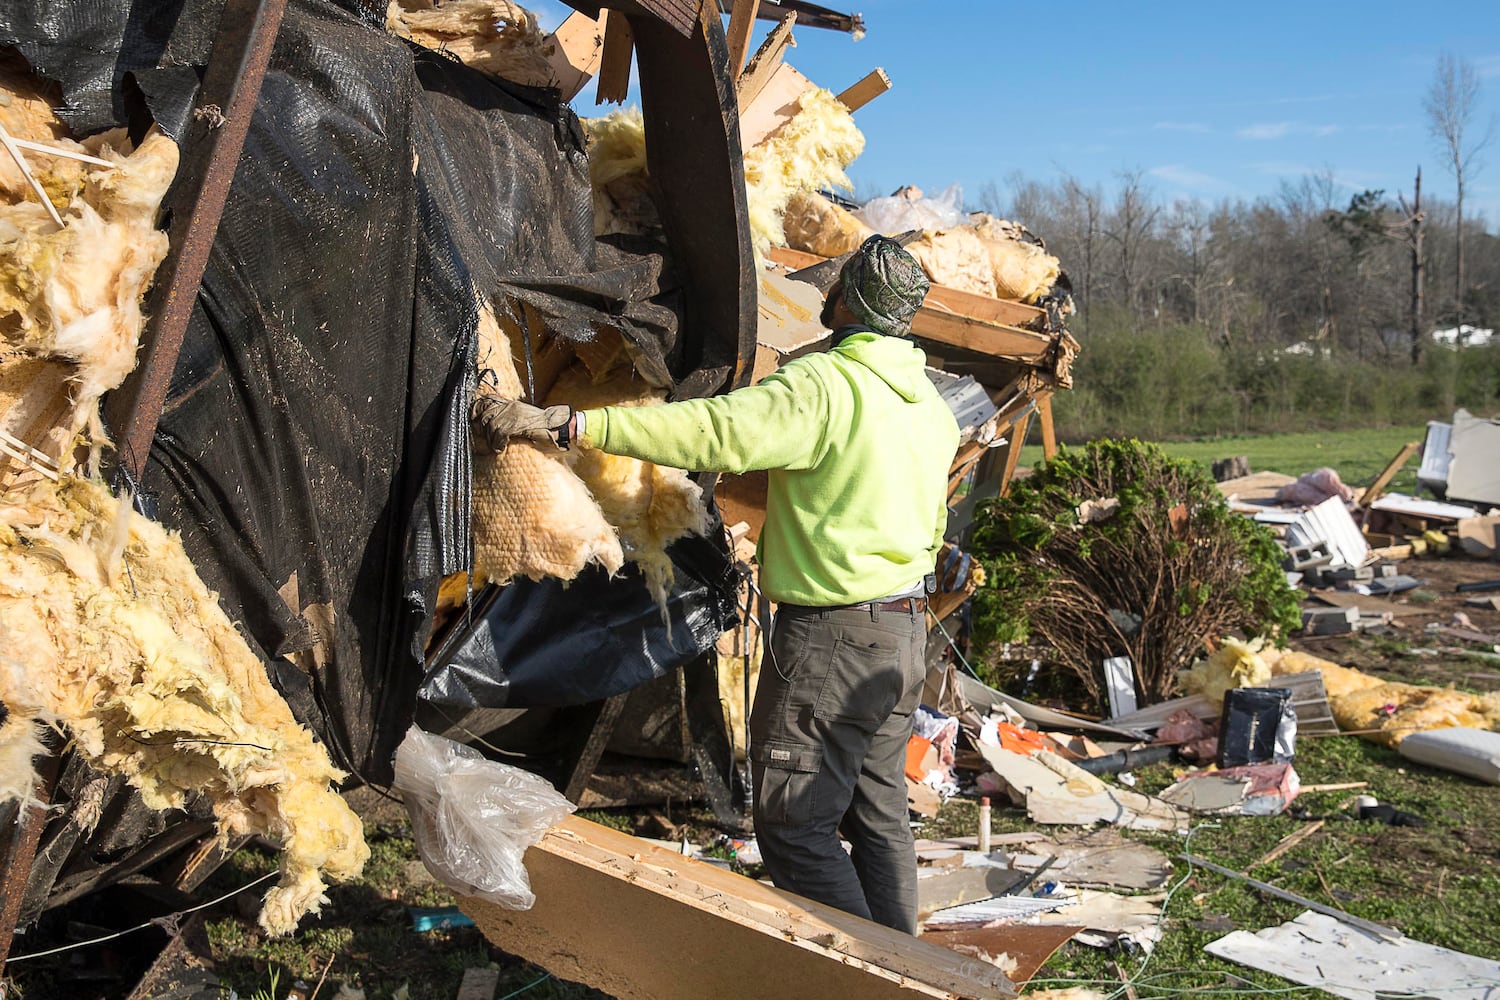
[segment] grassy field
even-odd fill
[[[1275,471],[1295,476],[1323,466],[1333,467],[1350,486],[1368,485],[1407,442],[1424,440],[1426,425],[1419,425],[1311,433],[1220,438],[1190,441],[1156,441],[1171,456],[1197,461],[1209,467],[1216,460],[1239,455],[1247,455],[1252,471]],[[1414,455],[1389,486],[1390,490],[1409,493],[1415,491],[1418,460]],[[1023,449],[1020,462],[1024,466],[1035,465],[1043,459],[1040,444],[1032,444]]]

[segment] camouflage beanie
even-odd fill
[[[910,335],[910,323],[930,289],[930,283],[919,263],[895,240],[880,234],[866,240],[843,266],[840,278],[845,304],[859,322],[884,335],[902,337]]]

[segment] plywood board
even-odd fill
[[[554,827],[524,858],[538,902],[528,911],[511,911],[474,898],[460,898],[459,904],[495,946],[533,962],[566,979],[585,983],[624,1000],[696,1000],[703,997],[758,996],[856,996],[873,1000],[920,997],[1014,997],[1015,986],[997,969],[935,945],[666,850],[574,816]]]
[[[740,121],[742,149],[748,151],[768,138],[800,110],[800,98],[810,90],[816,88],[815,84],[789,64],[783,62],[778,65],[754,100],[742,109]]]

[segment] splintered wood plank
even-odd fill
[[[777,121],[752,142],[743,131],[744,119],[754,110],[762,94],[775,77],[782,75],[783,59],[786,48],[796,46],[791,33],[796,20],[796,13],[789,13],[765,39],[736,82],[736,97],[742,120],[743,147],[746,151],[781,123]],[[790,95],[778,91],[777,107],[782,106]],[[784,88],[796,82],[791,77],[780,86]],[[807,90],[814,86],[803,77]],[[794,96],[800,96],[801,90]]]
[[[892,83],[883,68],[877,68],[836,96],[851,112],[856,111],[892,88]]]
[[[1039,362],[1046,356],[1053,343],[1049,336],[962,315],[940,311],[925,306],[918,311],[911,324],[912,335],[989,356],[1010,359],[1025,363]]]
[[[584,983],[626,1000],[697,1000],[702,997],[757,996],[857,996],[865,1000],[919,997],[1015,997],[1014,984],[998,969],[927,942],[680,855],[575,816],[561,822],[524,856],[537,902],[529,911],[511,911],[471,897],[458,902],[492,944],[546,968],[561,978]]]
[[[603,48],[596,95],[596,104],[613,103],[622,103],[627,99],[633,46],[633,34],[627,17],[618,11],[606,10],[601,12],[605,23]]]

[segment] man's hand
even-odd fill
[[[573,411],[571,406],[559,405],[542,408],[519,401],[479,395],[472,405],[470,417],[475,444],[483,452],[502,453],[512,437],[521,437],[539,444],[551,444],[566,451],[569,445]]]

